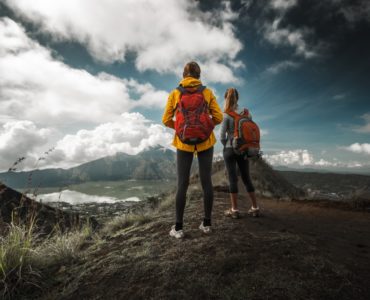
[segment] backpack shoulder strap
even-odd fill
[[[234,137],[239,137],[239,128],[238,123],[239,125],[240,114],[236,113],[238,112],[233,111],[230,111],[226,112],[226,114],[232,117],[234,121]]]
[[[184,94],[188,92],[187,91],[184,87],[180,86],[179,85],[176,89],[181,92],[180,93],[180,94]]]
[[[200,85],[197,91],[202,92],[206,89],[206,86]]]

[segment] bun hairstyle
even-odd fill
[[[237,108],[238,104],[237,104],[239,97],[238,91],[234,88],[228,88],[226,91],[224,96],[225,100],[224,108],[224,112],[235,111]]]
[[[192,61],[188,63],[187,63],[184,68],[183,74],[183,78],[188,77],[192,77],[198,79],[200,78],[200,75],[201,71],[199,66],[197,62]]]

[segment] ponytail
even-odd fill
[[[225,93],[224,98],[225,96],[224,112],[234,111],[237,109],[237,105],[238,99],[239,98],[238,91],[234,88],[228,88]]]

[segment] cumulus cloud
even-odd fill
[[[106,156],[113,155],[118,152],[122,152],[130,154],[136,154],[150,146],[154,146],[159,144],[168,148],[172,140],[173,134],[168,132],[166,128],[161,125],[153,123],[139,113],[133,113],[123,113],[121,117],[114,122],[108,122],[100,125],[91,130],[83,129],[74,134],[68,134],[56,143],[55,149],[49,156],[45,162],[46,165],[57,167],[70,167]]]
[[[28,37],[23,27],[8,18],[0,18],[0,74],[0,100],[2,108],[0,123],[16,119],[29,120],[42,124],[49,124],[88,123],[99,124],[119,117],[122,112],[128,111],[136,107],[159,108],[163,107],[167,98],[167,92],[155,89],[150,83],[142,84],[132,79],[121,79],[108,74],[102,73],[95,76],[84,70],[76,69],[70,67],[53,57],[50,50],[42,46]],[[129,96],[133,93],[139,96],[134,100]]]
[[[116,154],[118,152],[122,152],[134,155],[151,146],[161,145],[165,147],[169,148],[174,134],[161,125],[152,122],[139,113],[136,112],[132,113],[125,112],[115,121],[101,124],[90,130],[82,129],[73,134],[68,134],[58,140],[51,145],[50,142],[55,134],[55,130],[44,128],[38,128],[37,125],[30,121],[14,121],[4,124],[0,130],[0,171],[7,171],[17,159],[21,157],[26,158],[16,170],[26,170],[33,169],[37,167],[43,168],[56,167],[68,168],[103,157]],[[54,148],[45,156],[45,149]],[[45,157],[41,161],[40,157]]]
[[[14,162],[18,160],[21,157],[26,157],[24,164],[29,167],[34,167],[37,160],[36,149],[40,149],[41,146],[45,145],[50,137],[53,133],[52,129],[42,128],[38,128],[32,121],[12,121],[4,124],[0,129],[0,170],[8,170]]]
[[[295,165],[304,166],[311,165],[315,162],[314,161],[313,155],[308,152],[308,150],[304,149],[295,149],[297,150],[293,150],[281,151],[277,153],[269,155],[268,154],[264,155],[264,156],[269,163],[273,165]]]
[[[347,150],[356,153],[370,154],[370,144],[368,143],[361,143],[363,144],[358,143],[354,143],[347,147],[343,147]]]
[[[26,0],[6,0],[7,5],[18,14],[30,21],[39,25],[44,32],[51,33],[54,38],[60,40],[75,40],[86,46],[92,56],[101,61],[109,63],[116,61],[124,61],[128,52],[136,53],[135,65],[139,71],[154,70],[160,73],[169,73],[180,74],[184,62],[195,59],[201,63],[207,80],[215,82],[238,82],[233,71],[238,66],[243,66],[236,58],[243,45],[235,36],[234,27],[231,22],[237,15],[226,2],[223,10],[219,13],[201,12],[196,1],[178,0],[162,0],[112,1],[104,2],[97,0],[65,1],[55,1],[39,0],[30,2]]]
[[[264,157],[271,165],[276,166],[282,166],[293,167],[301,168],[299,167],[320,168],[332,168],[336,169],[341,168],[356,168],[368,166],[370,164],[356,161],[346,161],[348,162],[341,161],[334,157],[329,160],[322,158],[317,158],[311,153],[306,149],[295,149],[293,150],[285,150],[277,152],[273,154],[265,154]],[[370,144],[368,144],[368,149],[370,154]]]

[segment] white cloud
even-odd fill
[[[49,50],[29,38],[22,27],[9,18],[0,18],[0,101],[2,109],[0,116],[0,124],[12,120],[30,120],[38,124],[59,125],[83,123],[99,124],[116,119],[122,113],[136,107],[157,108],[163,108],[167,99],[167,92],[156,90],[150,83],[142,84],[132,79],[122,79],[103,73],[94,76],[86,71],[72,68],[54,58]],[[138,97],[137,102],[130,97],[130,93],[135,93]]]
[[[273,166],[284,166],[296,168],[306,167],[311,168],[324,168],[335,169],[342,168],[340,169],[354,168],[367,167],[370,165],[367,163],[355,161],[339,161],[337,158],[333,157],[329,160],[322,158],[317,159],[315,156],[306,149],[295,149],[293,150],[287,150],[279,151],[273,154],[264,154],[264,158]],[[368,150],[370,154],[370,144],[368,144]],[[325,154],[322,150],[320,154]]]
[[[364,143],[362,144],[358,143],[354,143],[347,147],[344,147],[344,149],[345,149],[352,152],[357,153],[370,154],[370,143]]]
[[[107,1],[103,2],[98,0],[60,1],[37,0],[32,2],[25,0],[7,0],[6,3],[17,13],[31,21],[40,25],[41,30],[52,34],[55,39],[62,40],[75,40],[85,45],[90,52],[95,58],[104,62],[124,61],[127,53],[132,52],[136,54],[136,66],[139,71],[154,70],[160,73],[172,73],[180,75],[185,62],[196,59],[204,68],[203,77],[212,82],[238,82],[233,72],[236,66],[241,65],[236,56],[242,48],[241,42],[236,38],[231,20],[235,19],[237,15],[226,2],[224,9],[219,13],[201,12],[196,1],[178,0],[167,0]]]
[[[270,4],[274,9],[283,10],[285,11],[286,10],[296,5],[297,4],[297,0],[271,0]]]
[[[297,6],[298,0],[270,0],[269,5],[267,5],[267,11],[269,14],[271,10],[275,13],[275,17],[271,20],[266,20],[262,23],[259,23],[264,39],[276,47],[288,47],[293,48],[296,56],[308,59],[318,56],[318,51],[321,44],[314,46],[308,42],[308,39],[313,36],[314,32],[308,28],[294,28],[290,25],[281,25],[285,22],[282,22],[287,12],[294,7]],[[290,64],[281,64],[281,70],[290,67],[297,67]],[[276,68],[272,67],[271,73],[276,72]]]
[[[312,31],[306,28],[302,29],[282,28],[280,24],[282,19],[281,17],[275,19],[272,23],[270,22],[265,23],[264,28],[264,38],[272,44],[276,46],[287,46],[291,47],[295,49],[295,55],[303,57],[307,59],[317,56],[316,50],[306,42],[307,37],[312,34]]]
[[[270,164],[275,165],[295,165],[304,166],[311,165],[314,163],[314,159],[312,155],[305,149],[297,149],[295,150],[289,150],[285,151],[285,150],[279,152],[271,155],[265,154],[264,157]]]
[[[0,170],[8,170],[12,165],[16,161],[21,157],[27,157],[23,164],[29,167],[34,167],[38,157],[33,153],[42,146],[46,144],[53,131],[49,129],[43,128],[39,129],[32,121],[12,121],[4,124],[0,129]]]
[[[53,144],[53,151],[45,155],[45,150],[50,148],[50,141],[55,133],[55,131],[44,128],[38,128],[33,122],[29,121],[8,122],[0,128],[0,170],[4,171],[8,170],[17,159],[21,157],[27,158],[22,163],[22,165],[17,167],[17,170],[25,170],[34,169],[36,166],[41,168],[58,167],[67,168],[120,152],[131,154],[136,154],[145,149],[151,146],[161,145],[168,148],[173,139],[173,132],[161,125],[152,122],[139,113],[131,113],[125,112],[115,121],[101,124],[90,130],[83,129],[79,130],[74,134],[68,134],[63,137]],[[39,161],[40,157],[46,158]]]
[[[321,159],[315,162],[314,165],[324,167],[334,167],[338,166],[338,162],[331,162],[321,158]]]
[[[370,133],[370,115],[369,113],[362,115],[362,119],[364,119],[365,123],[365,125],[363,126],[358,127],[353,130],[360,133]]]
[[[113,155],[118,152],[122,152],[130,154],[136,154],[150,146],[161,145],[168,147],[172,141],[173,135],[164,126],[152,123],[139,113],[124,113],[120,118],[114,122],[108,122],[100,125],[91,130],[80,130],[75,134],[69,134],[57,142],[55,149],[47,158],[45,165],[56,167],[69,167],[100,158],[106,156]]]
[[[277,74],[288,69],[294,69],[299,67],[301,65],[298,63],[290,60],[286,60],[274,64],[267,68],[266,72],[270,74]]]

